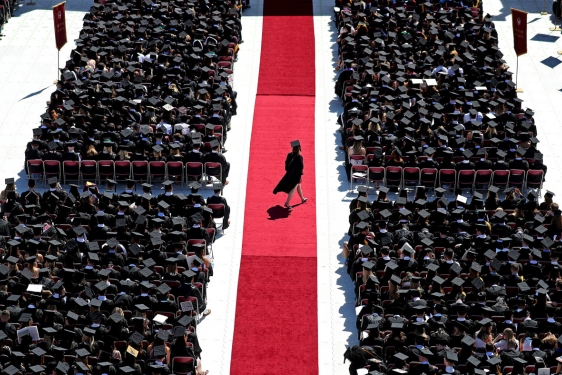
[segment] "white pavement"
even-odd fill
[[[32,128],[40,126],[39,115],[44,112],[51,93],[56,90],[54,82],[57,78],[57,50],[55,45],[52,7],[61,1],[55,0],[35,0],[36,6],[25,5],[25,0],[20,3],[19,9],[5,26],[3,32],[4,36],[0,42],[0,151],[0,176],[2,180],[7,177],[14,177],[20,180],[18,184],[19,191],[24,191],[26,186],[25,174],[23,170],[24,162],[24,153],[27,142],[31,139]],[[87,0],[74,0],[66,5],[67,44],[60,50],[60,64],[64,65],[74,47],[74,40],[78,38],[85,12],[89,10],[91,2]]]

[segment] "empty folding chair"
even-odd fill
[[[97,171],[97,162],[92,160],[83,160],[82,162],[81,160],[80,171],[80,177],[82,181],[87,180],[94,182],[96,182],[98,178]]]
[[[52,177],[57,177],[60,182],[61,172],[61,165],[59,161],[51,160],[46,160],[43,162],[44,170],[44,175],[45,179],[48,179]]]
[[[115,161],[115,180],[118,181],[124,181],[131,178],[131,162],[129,161]]]
[[[462,170],[458,171],[458,178],[457,185],[456,187],[461,189],[464,188],[468,188],[473,189],[474,184],[475,172],[474,170]]]
[[[435,186],[437,182],[438,170],[433,168],[423,168],[420,172],[421,176],[420,177],[420,184],[429,188],[435,189]]]
[[[490,186],[491,178],[492,180],[492,174],[493,174],[492,170],[477,170],[475,176],[474,184],[475,186],[476,191],[477,190],[481,188],[486,189]]]
[[[149,180],[151,183],[153,179],[158,178],[159,178],[163,180],[166,178],[166,162],[160,161],[151,161],[148,166],[149,174]],[[181,162],[179,162],[180,164],[181,166]],[[134,165],[133,168],[134,170]]]
[[[67,180],[72,180],[77,181],[78,185],[80,181],[80,162],[76,161],[63,161],[63,184],[67,184]]]
[[[108,179],[115,179],[115,166],[114,161],[110,160],[105,160],[101,161],[98,161],[98,171],[99,181],[100,183]]]
[[[167,170],[167,178],[176,182],[180,182],[183,186],[183,163],[181,162],[168,161],[166,166]]]
[[[503,188],[507,187],[509,180],[509,176],[510,172],[507,170],[498,170],[493,172],[491,185],[501,188]]]
[[[205,178],[203,182],[206,187],[207,183],[212,183],[212,179],[213,177],[222,182],[222,165],[219,163],[211,162],[208,162],[204,163],[204,170]]]
[[[149,177],[148,161],[133,161],[131,164],[132,175],[132,179],[136,181],[148,181]],[[124,168],[123,173],[125,173],[125,169]],[[117,168],[117,163],[116,165],[116,170]]]
[[[530,189],[539,189],[539,197],[540,195],[540,191],[542,188],[544,177],[544,172],[541,170],[528,170],[527,175],[526,183],[526,187]]]
[[[386,178],[386,186],[393,186],[400,187],[402,183],[402,167],[398,167],[388,166],[390,167],[386,167],[385,180]]]
[[[516,187],[520,189],[521,190],[523,190],[524,185],[525,181],[525,170],[513,169],[512,168],[509,172],[509,181],[508,185],[511,187]]]
[[[186,183],[188,184],[191,177],[191,181],[196,180],[194,181],[199,181],[202,179],[203,173],[203,163],[197,162],[187,162],[186,165]]]
[[[39,159],[36,159],[32,160],[28,160],[27,163],[27,171],[28,179],[36,178],[38,177],[42,180],[44,180],[44,173],[43,160]]]
[[[443,169],[439,171],[439,187],[455,189],[456,185],[456,171],[453,169]]]
[[[368,183],[369,181],[368,186],[370,186],[371,182],[374,182],[376,188],[380,183],[380,185],[384,184],[385,176],[385,168],[383,167],[369,167],[368,170],[368,174],[369,178]]]
[[[420,169],[416,167],[404,167],[403,170],[403,177],[404,185],[413,185],[415,186],[420,184]]]

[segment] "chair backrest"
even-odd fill
[[[204,134],[205,124],[191,124],[190,127],[191,127],[198,131],[199,132],[203,132]]]
[[[415,173],[419,173],[420,171],[420,169],[416,167],[406,167],[403,169],[404,173],[412,174]]]
[[[419,182],[420,176],[420,169],[416,167],[404,167],[403,170],[404,178],[410,182],[415,180]]]
[[[190,245],[197,244],[202,244],[206,245],[206,241],[202,239],[191,239],[186,241],[188,246]]]
[[[186,374],[193,371],[194,363],[194,359],[191,357],[174,357],[172,360],[172,369],[173,373],[178,374]]]
[[[146,161],[134,161],[133,160],[132,165],[134,168],[139,168],[146,167],[148,166],[148,162]],[[124,161],[120,161],[116,162],[116,164],[117,167],[126,167],[130,165],[131,163],[127,161],[123,162]]]
[[[507,170],[498,170],[493,172],[495,178],[496,177],[506,177],[508,176],[510,172]]]
[[[168,164],[167,165],[168,169],[173,168],[183,169],[183,164],[182,162],[174,161],[170,161],[166,163]]]
[[[536,187],[541,188],[544,177],[544,172],[541,170],[529,170],[527,173],[527,187],[531,187],[535,188]]]
[[[492,170],[477,170],[476,173],[477,176],[491,176],[492,172]]]
[[[204,164],[205,170],[205,171],[207,174],[211,172],[211,174],[219,174],[220,172],[221,165],[220,163],[212,162],[207,162]],[[211,169],[211,171],[208,170]],[[215,170],[216,168],[216,172]]]
[[[445,175],[449,176],[457,174],[455,173],[457,172],[453,169],[441,169],[439,172],[441,176]]]
[[[460,170],[459,172],[459,176],[473,176],[475,173],[475,171],[473,170]]]
[[[41,159],[35,159],[33,160],[28,160],[27,162],[28,168],[28,172],[34,174],[40,174],[42,175],[44,171],[43,162]]]
[[[438,170],[434,168],[425,168],[421,169],[421,177],[423,182],[424,178],[427,179],[429,178],[434,179],[437,177]]]
[[[44,167],[47,168],[51,169],[58,168],[60,167],[60,163],[59,161],[51,160],[45,160],[43,163]]]
[[[164,173],[166,170],[166,162],[160,161],[151,161],[148,165],[150,168],[150,173],[155,174],[155,173],[160,174],[158,173],[164,174]]]
[[[223,204],[208,204],[208,206],[213,212],[213,217],[217,218],[221,218],[224,217],[225,207],[225,205]]]
[[[201,176],[203,173],[203,163],[197,162],[187,162],[186,165],[186,174],[189,176]]]

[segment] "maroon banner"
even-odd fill
[[[527,53],[527,12],[511,8],[512,20],[514,47],[517,56],[523,55]]]
[[[54,24],[55,32],[56,46],[59,51],[67,42],[67,38],[65,16],[65,1],[54,6],[53,9]]]

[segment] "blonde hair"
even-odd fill
[[[87,151],[86,150],[86,155],[90,157],[93,156],[97,156],[98,154],[97,150],[95,148],[94,144],[90,144]]]

